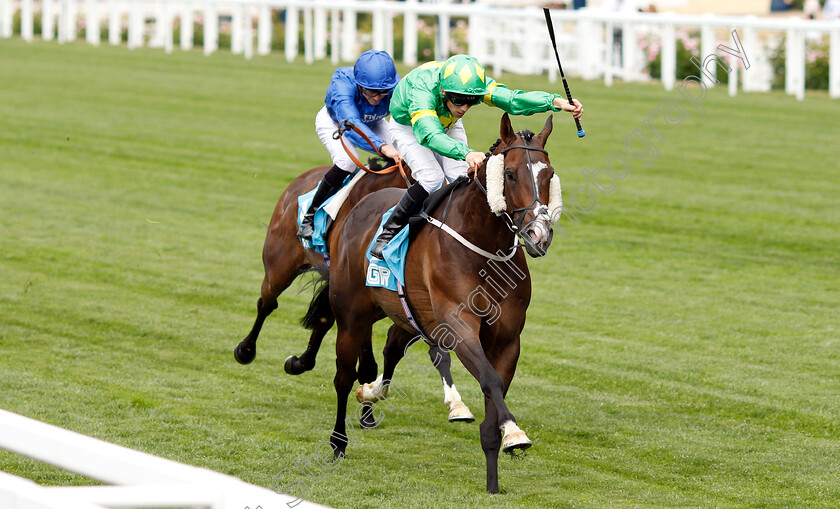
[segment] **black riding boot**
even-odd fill
[[[381,232],[377,238],[374,246],[371,250],[371,256],[381,260],[383,259],[382,252],[384,248],[393,238],[408,222],[409,218],[419,212],[422,206],[424,200],[428,197],[428,193],[419,183],[415,183],[408,189],[392,212],[390,216],[384,225]]]
[[[320,183],[309,208],[302,219],[301,225],[297,233],[298,237],[305,239],[310,240],[314,232],[314,228],[313,224],[315,212],[327,199],[335,194],[340,188],[349,173],[334,165],[325,175],[323,180]]]

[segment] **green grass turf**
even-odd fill
[[[840,497],[838,261],[840,179],[836,145],[840,103],[811,92],[803,103],[777,93],[729,97],[722,87],[709,91],[703,116],[692,109],[679,126],[661,126],[657,160],[647,168],[634,159],[631,174],[609,194],[598,194],[597,208],[556,238],[547,258],[529,261],[534,289],[518,370],[506,401],[535,445],[523,460],[500,459],[501,496],[486,495],[477,424],[447,424],[439,378],[400,366],[395,376],[408,395],[387,412],[380,429],[363,432],[343,463],[309,485],[309,498],[335,507],[832,507]],[[308,336],[297,323],[310,298],[301,281],[288,291],[263,330],[255,363],[240,367],[231,350],[252,326],[262,273],[261,250],[266,224],[279,194],[299,172],[329,162],[312,125],[332,69],[329,63],[289,64],[278,54],[249,61],[223,52],[207,58],[201,54],[1,40],[0,57],[0,407],[133,448],[225,472],[270,488],[274,475],[313,453],[333,428],[334,333],[329,334],[315,370],[296,378],[283,374],[283,359],[304,349]],[[570,117],[558,114],[548,147],[568,204],[573,189],[586,184],[580,170],[600,168],[607,154],[624,150],[625,140],[670,94],[659,85],[585,83],[573,79],[572,90],[585,104],[586,139],[578,140]],[[45,484],[85,484],[93,481],[0,451],[0,468]],[[473,148],[486,149],[497,137],[499,110],[481,106],[465,119]],[[456,360],[453,374],[467,404],[482,419],[479,386]],[[542,78],[505,75],[499,80],[523,89],[562,89]],[[514,119],[514,128],[539,130],[546,115]],[[374,346],[380,352],[386,322],[379,323]]]

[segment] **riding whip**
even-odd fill
[[[548,8],[544,8],[544,13],[551,41],[553,47],[559,70],[564,86],[567,99],[570,104],[574,105],[570,90],[564,75],[557,48],[554,30],[549,10]],[[585,136],[585,132],[582,127],[579,119],[575,118],[576,126],[578,130],[578,137],[581,138]]]

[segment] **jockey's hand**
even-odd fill
[[[555,107],[564,111],[571,112],[576,120],[582,117],[584,109],[581,103],[577,99],[573,99],[573,104],[569,103],[566,99],[561,98],[557,97],[559,98],[555,98],[553,103]]]
[[[465,159],[469,166],[471,171],[474,173],[485,159],[485,153],[481,152],[473,151],[466,155]]]
[[[401,160],[401,154],[391,145],[386,143],[381,146],[379,151],[385,156],[392,159],[398,164]]]

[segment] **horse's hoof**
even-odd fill
[[[531,447],[532,443],[522,430],[518,430],[504,436],[502,442],[502,452],[507,453],[511,453],[518,448],[523,450]]]
[[[293,355],[287,358],[284,363],[284,369],[287,374],[294,375],[299,375],[305,371],[302,366],[298,357]]]
[[[475,418],[466,405],[462,402],[458,401],[453,404],[450,410],[448,418],[449,422],[455,422],[459,421],[464,422],[471,422],[475,420]]]
[[[386,399],[389,393],[389,384],[383,382],[381,374],[374,382],[360,384],[360,385],[355,392],[357,400],[361,403],[370,402],[375,402]]]
[[[247,365],[253,361],[256,355],[256,349],[255,345],[249,346],[245,346],[242,342],[234,348],[234,354],[235,360],[239,363],[243,365]]]

